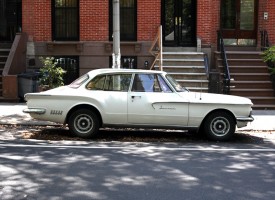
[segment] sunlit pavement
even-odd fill
[[[127,133],[111,131],[113,135],[108,137],[110,131],[102,130],[102,141],[87,141],[63,140],[59,141],[49,140],[21,140],[21,134],[25,132],[34,132],[42,126],[51,125],[44,128],[48,132],[62,133],[67,131],[52,123],[33,120],[21,111],[27,106],[24,104],[0,104],[0,125],[27,125],[27,127],[15,126],[7,130],[0,130],[0,199],[7,200],[13,199],[42,200],[85,199],[119,200],[176,199],[203,199],[207,200],[218,199],[245,199],[249,200],[270,199],[275,199],[274,185],[275,181],[275,122],[275,111],[254,111],[255,121],[251,123],[245,128],[237,130],[236,138],[229,142],[211,142],[186,134],[181,141],[176,140],[168,142],[156,141],[151,143],[150,139],[155,138],[154,133],[147,141],[143,138],[147,134],[140,131],[131,132],[129,138],[137,137],[141,140],[137,142],[122,141]],[[112,140],[117,137],[117,133],[121,135],[119,140]],[[169,140],[168,134],[164,132],[164,138]],[[249,131],[249,136],[244,133]],[[155,135],[161,133],[156,131]]]
[[[27,108],[26,104],[25,103],[11,104],[2,103],[1,105],[0,103],[0,124],[5,125],[36,125],[40,126],[49,125],[55,125],[55,123],[50,122],[40,121],[33,119],[27,114],[23,113],[23,109]]]
[[[200,199],[209,200],[218,199],[229,200],[233,199],[256,200],[275,199],[274,187],[275,179],[275,149],[260,145],[250,144],[212,143],[185,144],[179,143],[139,143],[66,141],[66,143],[43,141],[28,141],[24,145],[18,141],[11,142],[0,141],[1,152],[0,157],[0,199],[7,200],[13,199],[42,200],[84,199],[113,200],[141,200],[156,199],[160,200],[175,199]]]

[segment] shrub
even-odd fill
[[[49,89],[50,89],[64,85],[63,75],[67,72],[62,68],[57,66],[58,63],[57,62],[53,57],[44,57],[46,58],[41,57],[39,58],[43,65],[40,69],[41,76],[38,81],[39,81],[39,85],[43,87],[43,86],[48,88]]]
[[[270,72],[271,74],[275,74],[275,46],[273,46],[269,48],[263,52],[263,58],[264,62],[266,62],[269,67]]]

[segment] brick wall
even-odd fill
[[[275,25],[274,27],[275,21],[275,1],[273,0],[259,0],[259,5],[258,22],[258,27],[259,31],[264,30],[264,29],[268,31],[269,37],[270,42],[274,45],[275,45]],[[264,20],[264,12],[268,12],[268,19],[266,20]],[[260,36],[257,38],[260,39]]]
[[[49,0],[22,0],[22,23],[23,25],[22,30],[23,32],[27,32],[30,37],[35,41],[47,41],[51,40],[51,1]]]
[[[90,0],[88,1],[80,0],[80,41],[109,41],[109,0]],[[22,0],[22,5],[23,31],[28,33],[34,41],[52,41],[51,8],[51,0]],[[202,44],[208,46],[212,45],[216,43],[216,32],[219,28],[220,6],[220,0],[197,0],[197,36],[202,39]],[[161,0],[154,0],[150,1],[146,0],[138,0],[137,11],[138,12],[137,19],[138,26],[137,27],[137,37],[138,41],[152,41],[156,35],[157,29],[161,23]],[[264,29],[268,30],[269,36],[271,43],[275,44],[275,0],[259,0],[258,31]],[[268,11],[269,15],[268,21],[263,19],[263,13]],[[258,35],[258,40],[261,38]]]
[[[109,41],[109,0],[98,0],[88,1],[80,0],[80,41]],[[28,33],[32,37],[34,41],[52,41],[51,8],[51,0],[23,0],[22,4],[23,8],[22,10],[23,20],[23,31]],[[161,0],[150,1],[146,0],[138,0],[138,14],[137,18],[138,24],[137,30],[138,40],[141,41],[151,41],[155,36],[157,32],[157,29],[160,24],[161,12]]]
[[[85,41],[104,41],[108,40],[109,32],[109,0],[98,0],[88,1],[80,0],[80,40]],[[22,0],[22,11],[23,31],[28,33],[34,41],[38,42],[43,41],[52,41],[52,28],[51,5],[51,0]]]
[[[109,0],[95,0],[91,1],[80,0],[80,40],[83,41],[108,41],[109,39]]]
[[[158,28],[161,24],[161,0],[147,1],[149,0],[137,0],[138,5],[137,6],[138,10],[137,11],[137,18],[138,28],[137,26],[138,32],[138,41],[152,41],[155,37],[157,33]]]
[[[219,0],[205,0],[201,1],[197,1],[197,35],[201,40],[202,38],[202,44],[208,46],[212,44],[212,43],[216,43],[216,32],[219,28],[220,2]]]

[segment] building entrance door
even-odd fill
[[[162,18],[163,34],[163,38],[164,46],[180,46],[191,47],[196,46],[196,14],[197,16],[196,9],[196,0],[162,0]]]
[[[227,39],[232,45],[236,44],[237,45],[251,45],[256,44],[257,32],[257,22],[258,4],[258,0],[221,0],[221,28],[223,37]]]
[[[5,41],[10,42],[14,39],[16,32],[20,32],[21,31],[22,23],[22,0],[0,0],[0,41]]]

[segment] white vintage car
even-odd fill
[[[77,136],[84,138],[89,138],[95,136],[98,132],[100,127],[124,127],[143,128],[176,129],[199,131],[207,135],[210,139],[223,141],[229,139],[235,131],[236,125],[240,128],[246,126],[248,122],[254,121],[251,115],[252,109],[252,103],[250,99],[242,97],[217,94],[191,92],[181,86],[170,76],[166,72],[158,71],[117,69],[98,69],[90,72],[82,76],[69,85],[38,93],[29,93],[25,95],[28,108],[23,111],[30,114],[35,119],[67,124],[71,132]]]

